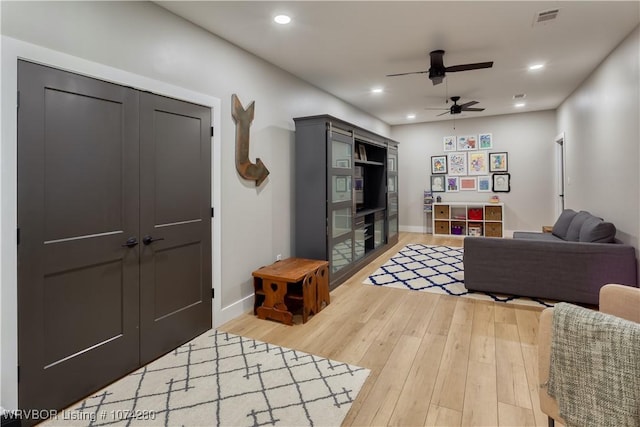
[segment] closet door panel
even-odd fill
[[[20,240],[18,247],[18,346],[20,370],[19,405],[21,409],[42,409],[63,408],[139,366],[139,246],[123,246],[130,237],[136,237],[139,227],[139,175],[138,92],[132,89],[23,61],[18,61],[18,85],[20,93],[18,116],[18,223]]]
[[[141,96],[141,233],[143,242],[141,254],[141,358],[143,363],[152,360],[211,328],[212,321],[211,304],[211,172],[210,109],[204,107],[143,92]]]

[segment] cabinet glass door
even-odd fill
[[[389,194],[389,215],[394,215],[398,213],[398,198],[397,194]]]
[[[354,228],[355,236],[354,241],[355,261],[363,257],[365,253],[365,226],[364,221],[361,217],[361,221],[356,220],[355,230]]]
[[[376,248],[380,246],[384,241],[384,213],[380,217],[376,216],[376,219],[374,225],[374,247]]]
[[[353,261],[352,249],[352,239],[348,239],[333,244],[331,255],[331,272],[335,273],[347,266]]]
[[[387,242],[389,242],[396,238],[398,233],[398,212],[399,208],[398,195],[398,153],[396,147],[389,146],[387,157],[387,215],[388,213],[387,222],[388,231],[387,238]]]
[[[332,215],[332,237],[336,238],[351,232],[352,228],[352,211],[351,207],[345,207],[345,208],[333,210]]]
[[[328,170],[328,182],[330,203],[328,209],[329,228],[328,232],[330,237],[329,244],[330,270],[332,275],[347,267],[354,261],[354,236],[353,217],[354,209],[352,181],[353,177],[353,137],[334,129],[330,134],[330,141],[328,146],[330,163]]]
[[[348,202],[352,200],[352,192],[351,187],[352,175],[340,175],[332,177],[332,203],[343,202]]]
[[[398,171],[397,160],[397,151],[395,151],[389,150],[387,159],[388,161],[388,171],[391,172],[396,172]]]
[[[339,140],[337,135],[332,138],[331,145],[331,151],[332,167],[338,169],[346,169],[350,170],[352,167],[352,143]]]
[[[397,175],[390,175],[388,178],[388,192],[393,193],[395,193],[397,190]]]
[[[388,235],[390,239],[394,237],[398,234],[398,218],[399,217],[395,216],[394,217],[390,217],[389,222],[389,231]]]

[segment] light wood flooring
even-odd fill
[[[277,322],[258,319],[250,312],[223,325],[220,330],[368,368],[371,373],[343,423],[347,426],[393,425],[398,426],[547,426],[547,417],[539,410],[537,371],[537,330],[540,310],[435,294],[377,287],[361,284],[368,276],[406,244],[415,243],[462,246],[462,239],[401,232],[399,243],[331,292],[331,304],[303,325],[299,316],[294,317],[295,326],[286,326]]]

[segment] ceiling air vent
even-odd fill
[[[554,20],[558,17],[559,9],[549,9],[551,10],[547,10],[539,12],[535,15],[533,25],[544,24]]]

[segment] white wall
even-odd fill
[[[221,135],[221,204],[215,207],[222,224],[221,280],[223,319],[214,319],[216,325],[252,307],[251,271],[260,266],[273,262],[277,253],[287,257],[293,253],[293,229],[294,117],[327,113],[384,135],[391,132],[386,124],[327,94],[151,3],[123,2],[4,2],[0,3],[3,35],[152,79],[222,100],[222,119],[215,130]],[[7,255],[6,246],[15,235],[16,199],[9,199],[3,194],[0,220],[3,245],[0,255],[2,272],[2,347],[0,354],[3,374],[0,405],[5,408],[15,408],[17,404],[17,387],[15,383],[15,368],[17,364],[17,343],[14,338],[17,320],[14,303],[16,294],[15,259]],[[230,105],[231,93],[237,93],[244,105],[256,100],[255,119],[251,128],[250,157],[262,159],[271,172],[266,182],[259,188],[239,177],[235,169],[234,128]],[[0,189],[15,191],[15,147],[6,148],[4,139],[0,175]],[[2,90],[2,107],[15,106],[15,91]],[[7,120],[3,109],[2,126],[15,126],[15,121]],[[2,63],[2,69],[11,68],[16,65]]]
[[[427,215],[423,213],[423,191],[430,189],[430,156],[445,154],[443,150],[443,137],[451,135],[476,135],[480,133],[493,133],[493,149],[488,152],[508,151],[508,170],[511,175],[511,193],[496,193],[505,204],[505,230],[540,231],[542,225],[554,224],[555,218],[555,174],[555,152],[556,120],[554,111],[537,112],[475,118],[456,119],[454,131],[453,120],[392,127],[392,138],[400,142],[399,157],[400,230],[405,231],[425,232],[430,226],[427,222]],[[487,201],[494,193],[463,191],[455,193],[434,193],[441,196],[443,201]]]
[[[558,132],[565,132],[566,166],[565,200],[568,208],[587,210],[611,222],[616,226],[619,239],[638,248],[640,244],[640,196],[639,192],[640,134],[640,29],[636,28],[603,62],[558,109]]]

